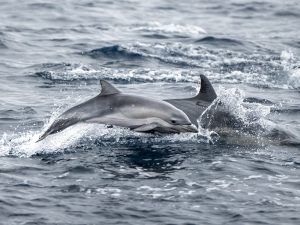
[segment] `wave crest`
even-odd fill
[[[174,23],[168,24],[164,24],[157,22],[149,22],[151,23],[140,24],[136,24],[130,28],[131,30],[136,31],[140,31],[144,32],[153,33],[164,35],[171,35],[169,34],[176,35],[191,36],[208,33],[204,30],[204,29],[198,26],[189,24],[182,25],[178,24],[172,24]]]
[[[269,88],[292,89],[296,89],[300,88],[299,69],[300,68],[299,59],[292,52],[284,51],[280,55],[276,54],[248,54],[221,49],[208,49],[202,46],[186,45],[179,43],[156,43],[152,44],[144,43],[136,43],[136,44],[120,46],[109,46],[87,52],[95,57],[106,57],[106,60],[100,61],[105,64],[96,63],[91,65],[75,64],[65,63],[59,64],[37,65],[35,75],[52,80],[70,81],[77,80],[104,79],[110,79],[123,81],[149,82],[154,81],[161,81],[172,82],[176,81],[185,82],[198,82],[200,73],[206,75],[213,81],[224,83],[243,83],[255,86]],[[125,66],[119,66],[120,56]],[[132,64],[137,58],[139,61],[138,66]],[[114,65],[119,65],[115,69]]]

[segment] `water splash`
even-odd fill
[[[282,65],[285,71],[287,72],[288,78],[287,80],[288,86],[296,89],[300,88],[300,65],[297,59],[293,53],[292,51],[282,51],[280,56],[281,62]],[[297,64],[298,62],[298,67],[296,66]]]
[[[38,154],[49,154],[76,151],[78,145],[82,147],[79,149],[84,149],[94,144],[102,146],[127,145],[133,144],[135,145],[139,144],[182,143],[211,143],[212,139],[208,133],[201,129],[198,134],[192,133],[171,134],[163,135],[157,135],[145,133],[139,133],[123,128],[118,127],[108,128],[104,125],[96,124],[85,124],[83,123],[74,125],[56,134],[51,135],[42,141],[36,142],[40,136],[40,135],[44,133],[57,116],[57,112],[55,112],[44,126],[42,131],[31,131],[8,134],[4,134],[0,140],[0,156],[6,156],[11,155],[19,157],[29,157]]]
[[[226,89],[222,87],[219,87],[218,93],[223,93],[217,98],[219,102],[223,103],[224,108],[228,111],[233,115],[241,120],[245,124],[258,123],[262,125],[263,125],[263,121],[270,113],[271,108],[270,106],[266,106],[259,103],[252,103],[244,102],[245,97],[245,93],[242,89],[234,88]]]
[[[270,130],[270,124],[273,124],[268,118],[269,113],[270,115],[271,106],[267,106],[259,103],[249,102],[244,102],[245,94],[242,90],[235,88],[226,89],[220,86],[217,92],[219,93],[218,98],[203,112],[198,121],[199,125],[200,125],[208,130],[216,131],[218,135],[228,137],[234,137],[241,136],[245,137],[251,135],[254,142],[258,143],[257,141],[261,134],[267,134]]]

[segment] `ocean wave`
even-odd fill
[[[39,9],[54,10],[54,9],[57,10],[62,10],[61,6],[57,4],[49,3],[29,3],[27,6],[32,9]]]
[[[7,49],[8,48],[4,42],[5,41],[0,40],[0,49]]]
[[[37,113],[34,109],[28,106],[27,107],[17,108],[19,109],[0,110],[0,120],[4,119],[2,118],[11,119],[24,119],[24,116],[30,116]]]
[[[53,68],[50,67],[46,70],[33,73],[36,76],[53,81],[83,81],[104,79],[122,83],[127,82],[162,82],[160,81],[169,82],[186,82],[190,81],[199,82],[200,76],[198,72],[191,71],[187,70],[173,70],[171,71],[166,69],[154,70],[149,68],[141,69],[120,69],[106,68],[96,69],[90,68],[84,65],[78,64],[67,66],[62,70],[56,68],[64,67],[65,64],[53,64]]]
[[[167,39],[169,38],[165,35],[159,34],[146,34],[142,35],[143,37],[157,39]]]
[[[280,55],[275,53],[271,54],[245,53],[222,49],[209,49],[202,46],[196,46],[188,44],[176,43],[135,43],[133,44],[108,46],[83,53],[85,55],[97,59],[104,57],[105,59],[99,64],[98,62],[91,65],[63,63],[57,64],[46,64],[34,66],[35,74],[40,77],[56,81],[67,81],[97,79],[109,79],[117,81],[154,82],[154,81],[179,82],[198,82],[200,73],[209,77],[213,82],[236,83],[242,83],[265,88],[296,89],[300,88],[299,70],[300,64],[298,57],[294,55],[292,51],[282,51]],[[129,63],[130,66],[120,66],[125,62]],[[139,60],[139,65],[133,65],[135,60]]]
[[[171,65],[178,67],[199,67],[199,63],[195,62],[188,58],[190,57],[184,53],[185,49],[182,50],[180,49],[182,45],[178,43],[179,48],[173,49],[173,46],[169,46],[169,44],[164,44],[158,43],[154,44],[140,43],[130,45],[116,45],[108,46],[100,48],[85,52],[81,52],[80,54],[85,56],[89,56],[93,58],[98,60],[103,58],[109,60],[106,64],[112,64],[116,63],[121,64],[119,60],[123,59],[123,62],[127,62],[139,60],[139,63],[147,62],[148,60],[152,62],[150,63],[157,62],[158,64]],[[156,66],[156,63],[152,64]]]
[[[225,38],[210,36],[206,36],[206,37],[199,39],[194,42],[199,43],[205,43],[215,45],[243,45],[243,42],[238,40],[229,38]]]
[[[93,58],[102,58],[102,57],[118,59],[122,58],[131,59],[138,59],[142,58],[142,55],[140,53],[128,50],[128,49],[119,45],[111,45],[113,46],[109,46],[91,50],[92,51],[84,52],[83,51],[82,55],[87,55]]]
[[[280,17],[291,17],[298,18],[300,17],[300,13],[293,10],[288,10],[290,11],[278,11],[274,13],[275,16]]]
[[[196,40],[195,43],[200,45],[209,47],[211,49],[224,49],[232,51],[242,52],[244,53],[249,52],[251,55],[254,51],[269,52],[269,50],[253,42],[244,40],[242,41],[237,39],[225,37],[210,36],[206,36],[204,37]]]
[[[267,99],[258,98],[254,97],[246,97],[248,98],[244,98],[243,102],[253,103],[257,103],[270,105],[274,105],[275,103]]]
[[[169,35],[171,34],[174,35],[193,36],[206,33],[206,31],[202,28],[201,27],[189,24],[182,25],[178,24],[172,24],[174,23],[168,24],[164,24],[157,22],[149,22],[151,23],[139,24],[135,24],[129,28],[134,31],[140,31],[150,33]]]

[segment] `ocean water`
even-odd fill
[[[149,1],[127,0],[114,1],[82,0],[74,1],[0,0],[0,224],[239,224],[300,224],[300,74],[300,5],[298,0],[264,0],[260,1],[246,0],[204,0],[200,1],[190,0],[155,0]],[[100,90],[99,79],[111,80],[121,91],[160,99],[189,97],[197,93],[201,73],[210,79],[218,94],[218,99],[238,122],[224,127],[217,126],[206,129],[200,129],[198,134],[180,134],[160,136],[136,133],[120,128],[109,129],[102,125],[90,124],[78,124],[35,144],[37,139],[58,115],[67,109],[98,94]]]

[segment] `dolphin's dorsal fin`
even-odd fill
[[[216,92],[215,91],[212,85],[206,76],[202,75],[200,75],[201,79],[201,85],[199,93],[194,97],[194,99],[207,101],[211,102],[215,99],[217,98]]]
[[[99,95],[100,96],[110,95],[114,94],[121,93],[120,91],[111,84],[108,82],[104,80],[100,80],[101,87],[101,91]]]

